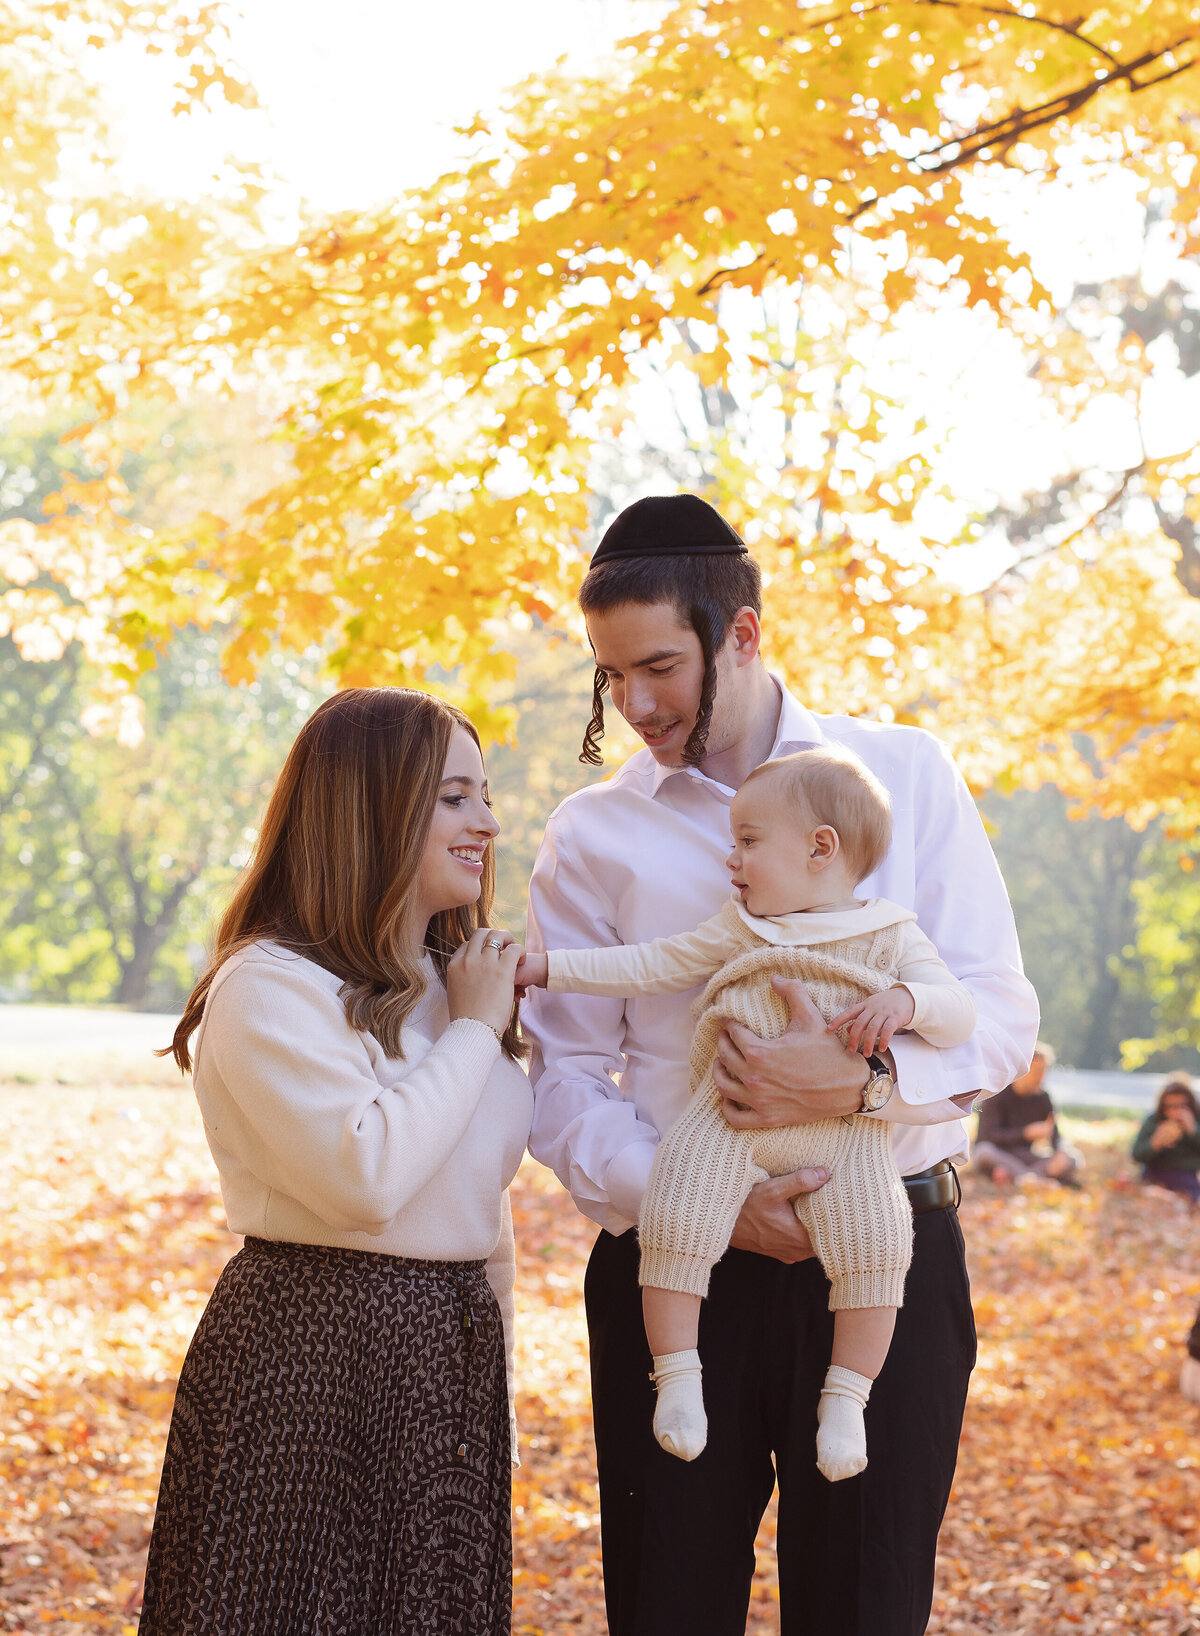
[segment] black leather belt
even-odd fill
[[[961,1198],[961,1189],[956,1172],[950,1160],[945,1160],[921,1172],[902,1178],[911,1207],[914,1214],[956,1207]]]

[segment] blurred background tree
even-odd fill
[[[248,687],[232,689],[221,678],[219,643],[211,633],[187,633],[144,683],[145,730],[136,746],[87,729],[88,678],[73,653],[40,664],[20,659],[9,638],[0,642],[0,717],[4,722],[5,770],[0,776],[0,992],[11,999],[87,1002],[110,1001],[141,1009],[170,1009],[187,995],[222,896],[249,852],[266,794],[296,730],[326,690],[296,658],[275,653]]]

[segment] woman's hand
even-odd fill
[[[1156,1127],[1151,1136],[1151,1147],[1156,1151],[1161,1151],[1174,1145],[1179,1142],[1185,1133],[1183,1125],[1173,1116],[1162,1120]]]
[[[481,1021],[503,1035],[513,1011],[515,974],[522,951],[507,931],[480,927],[452,956],[447,969],[446,984],[449,1013],[452,1021],[467,1018]]]

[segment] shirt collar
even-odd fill
[[[780,678],[772,673],[771,677],[781,697],[781,707],[775,740],[768,759],[774,759],[806,747],[823,743],[824,736],[815,716],[793,695]],[[734,791],[707,776],[697,768],[672,768],[653,761],[650,783],[650,794],[656,796],[667,779],[687,775],[732,798]]]

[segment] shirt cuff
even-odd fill
[[[910,1108],[920,1108],[936,1103],[947,1102],[954,1097],[977,1094],[987,1083],[987,1075],[981,1060],[971,1053],[964,1064],[961,1059],[964,1053],[956,1051],[954,1066],[948,1065],[945,1053],[912,1032],[892,1037],[890,1048],[896,1069],[894,1077],[897,1097]]]
[[[620,1149],[610,1162],[605,1179],[605,1187],[611,1206],[633,1225],[639,1221],[642,1200],[647,1188],[658,1144],[645,1140],[632,1142]]]
[[[964,1118],[964,1109],[951,1098],[963,1094],[962,1086],[948,1084],[940,1052],[916,1035],[893,1036],[890,1049],[895,1068],[894,1079],[895,1090],[888,1102],[874,1117],[893,1124],[918,1126],[947,1123]]]

